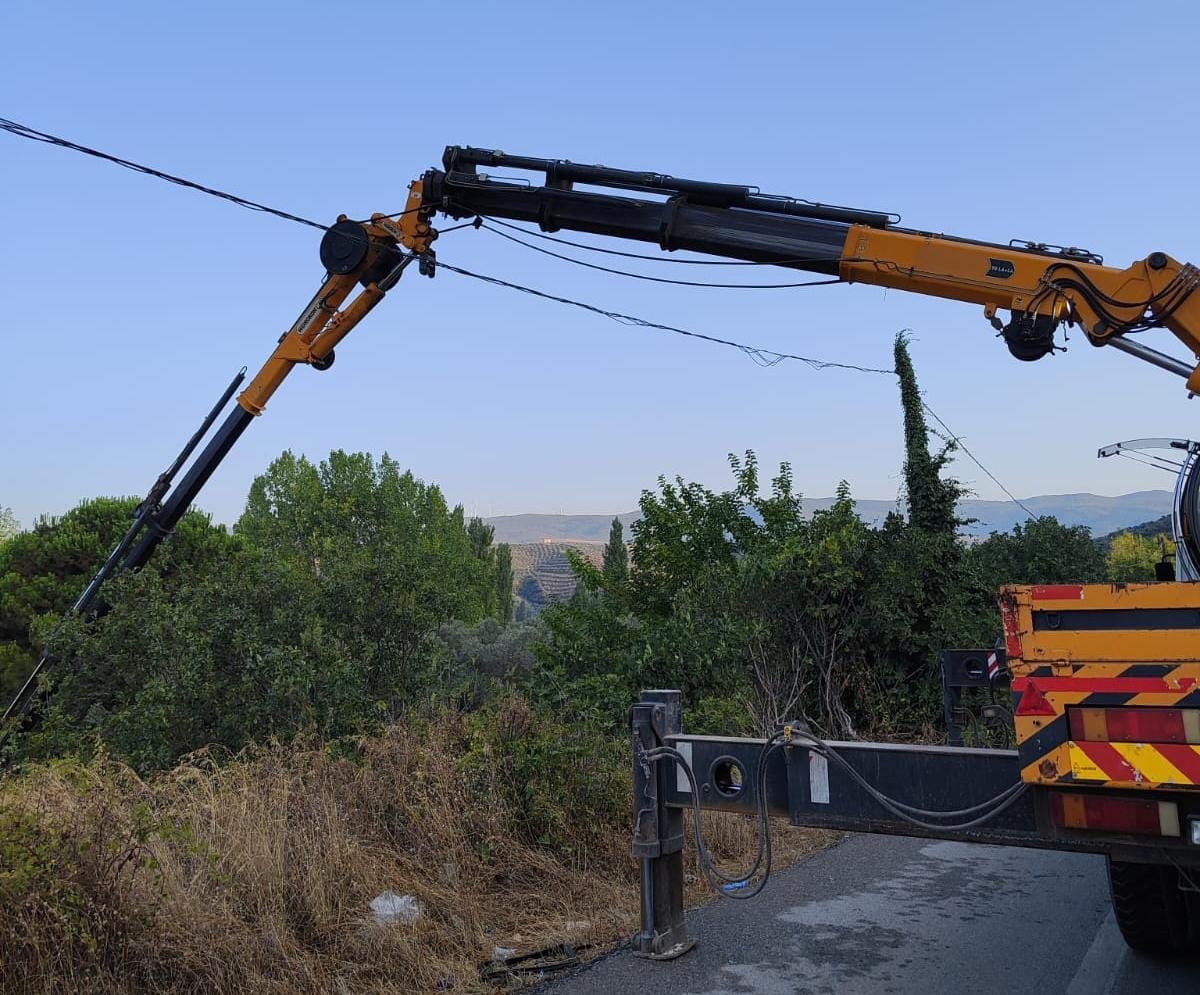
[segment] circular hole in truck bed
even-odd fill
[[[730,756],[723,756],[717,758],[711,765],[709,773],[709,780],[719,794],[725,797],[731,798],[739,796],[745,787],[746,773],[745,768],[739,760]]]

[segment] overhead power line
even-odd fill
[[[223,191],[129,160],[46,133],[7,119],[0,118],[0,129],[19,137],[72,150],[175,184],[226,200],[244,208],[273,215],[282,219],[309,226],[324,231],[327,225]]]
[[[648,320],[546,292],[491,276],[480,274],[439,261],[437,267],[457,274],[598,314],[623,324],[656,329],[737,349],[750,357],[760,365],[770,367],[786,360],[798,361],[816,369],[845,369],[863,373],[894,374],[894,370],[817,359],[800,355],[780,352]]]
[[[875,374],[895,374],[894,370],[824,360],[766,349],[625,314],[457,267],[438,260],[438,267],[460,275],[595,313],[623,324],[656,329],[736,349],[762,366],[771,367],[785,361],[801,362],[815,370],[836,369]],[[324,231],[328,225],[129,160],[52,135],[8,119],[0,118],[0,130],[21,138],[72,150],[177,185],[227,201],[244,208]],[[537,251],[583,266],[634,278],[681,285],[767,289],[840,283],[835,279],[796,284],[757,285],[715,284],[669,280],[597,266],[532,245],[492,228],[493,233]],[[1031,518],[1037,516],[1012,494],[923,400],[924,408],[946,432],[967,457]],[[532,235],[580,248],[633,258],[653,259],[657,257],[590,246],[532,232],[491,219],[495,223]],[[663,260],[678,263],[707,263],[715,265],[764,265],[739,261]],[[447,232],[473,224],[469,222],[443,231]],[[397,217],[409,212],[399,211],[386,216]],[[796,259],[791,262],[817,261]]]
[[[465,276],[548,300],[582,309],[624,324],[661,330],[737,349],[747,355],[760,365],[770,367],[788,360],[801,362],[817,370],[834,368],[864,373],[896,375],[895,369],[877,368],[818,359],[761,348],[605,309],[598,306],[552,294],[495,277],[476,273],[438,261],[438,267]],[[1015,504],[1030,518],[1037,518],[1036,514],[1010,491],[974,454],[923,398],[922,406],[970,461],[994,483]]]
[[[925,410],[941,427],[947,434],[955,445],[985,474],[997,485],[1010,500],[1024,511],[1029,518],[1037,518],[1038,516],[1009,490],[966,446],[962,441],[923,399],[921,404]]]

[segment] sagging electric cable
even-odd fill
[[[816,359],[794,354],[782,353],[642,319],[597,307],[442,263],[437,264],[458,274],[588,310],[622,323],[664,330],[738,349],[760,365],[770,367],[786,360],[803,362],[815,370],[840,369],[868,373],[895,374],[893,370]],[[327,226],[313,220],[223,191],[41,131],[8,119],[0,118],[0,129],[17,137],[53,145],[107,161],[119,166],[228,201],[245,208],[308,226],[325,230]],[[964,454],[1032,518],[1034,514],[1009,491],[967,448],[939,417],[923,402],[927,411],[956,441]],[[747,261],[711,260],[662,260],[679,263],[701,263],[715,265],[741,265]],[[580,245],[580,247],[611,254],[653,259],[657,257]],[[387,217],[399,217],[425,207],[421,206],[383,215]],[[442,235],[477,223],[472,222],[440,230]],[[554,241],[567,242],[541,233],[525,232]],[[755,262],[750,265],[770,265]]]
[[[627,325],[657,329],[738,349],[763,366],[773,366],[785,360],[799,361],[815,369],[842,369],[865,373],[894,375],[894,370],[817,359],[800,355],[779,352],[652,321],[550,293],[499,278],[470,271],[438,260],[436,264],[438,268],[497,286],[522,292],[543,299],[579,308]]]
[[[106,161],[118,166],[227,201],[244,208],[324,231],[328,228],[326,224],[190,180],[135,161],[93,148],[44,132],[5,118],[0,118],[0,130],[21,138],[63,148]],[[383,217],[399,217],[425,208],[419,207],[388,214]]]
[[[1038,517],[1030,508],[1013,494],[967,447],[960,437],[953,432],[943,419],[938,416],[922,397],[921,402],[922,407],[941,427],[948,435],[955,445],[959,449],[995,484],[1006,494],[1010,501],[1019,507],[1032,520]]]

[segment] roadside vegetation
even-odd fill
[[[637,910],[629,848],[628,708],[642,687],[681,687],[689,731],[751,734],[801,714],[828,737],[937,737],[941,706],[937,651],[946,645],[990,645],[1000,629],[994,594],[1000,583],[1152,579],[1164,540],[1130,533],[1102,548],[1085,530],[1042,517],[972,545],[962,542],[954,509],[964,490],[949,474],[953,443],[932,447],[905,341],[898,338],[895,353],[905,425],[905,508],[874,529],[861,522],[846,484],[833,507],[807,515],[786,463],[764,481],[754,452],[730,458],[731,484],[724,492],[666,477],[643,493],[630,537],[616,520],[600,564],[576,557],[577,591],[533,620],[513,621],[512,556],[487,527],[387,457],[335,452],[319,464],[284,452],[251,487],[244,514],[230,530],[193,511],[148,568],[110,583],[103,614],[64,621],[62,615],[131,518],[134,500],[96,499],[22,533],[8,518],[0,542],[0,693],[12,694],[45,646],[56,659],[37,727],[10,747],[17,774],[0,783],[0,990],[17,992],[468,991],[481,987],[476,968],[497,948],[609,942],[633,927]],[[416,897],[421,912],[412,923],[378,925],[368,905],[383,890]],[[716,817],[709,833],[720,856],[732,860],[750,844],[753,827]],[[800,853],[828,837],[790,832],[784,846]]]

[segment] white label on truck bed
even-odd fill
[[[815,752],[809,751],[809,768],[810,802],[817,804],[830,804],[828,763],[827,758]]]
[[[690,783],[686,775],[682,766],[676,763],[677,786],[677,790],[682,793],[691,793]],[[692,761],[692,744],[689,742],[677,742],[676,748],[686,761],[690,768]]]

